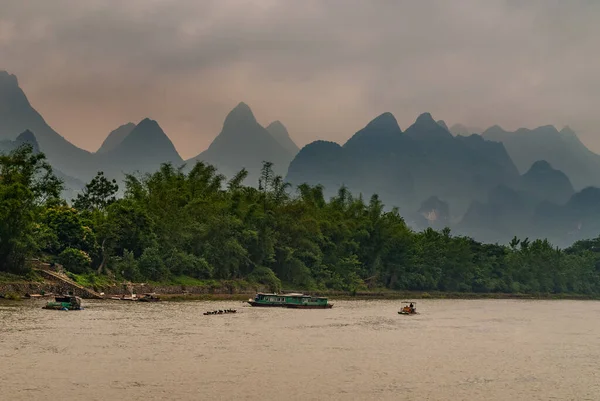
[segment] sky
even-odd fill
[[[600,153],[600,0],[368,0],[0,0],[0,68],[16,75],[31,102],[53,128],[76,145],[94,152],[111,130],[129,121],[136,123],[146,117],[157,120],[185,159],[201,153],[220,131],[227,113],[241,101],[248,103],[261,125],[280,119],[300,147],[318,138],[342,143],[379,114],[390,111],[404,130],[424,111],[450,124],[459,123],[484,128],[496,124],[508,129],[546,125],[571,126],[590,148]]]

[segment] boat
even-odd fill
[[[82,310],[81,303],[81,298],[71,295],[65,296],[59,296],[55,297],[55,302],[48,302],[42,309],[61,310]]]
[[[258,293],[254,299],[249,299],[247,302],[254,307],[280,307],[300,309],[327,309],[332,308],[333,304],[329,304],[327,298],[323,297],[315,297],[298,293],[279,294],[273,293]]]
[[[403,304],[404,305],[400,311],[398,311],[398,314],[405,315],[412,315],[419,314],[416,309],[416,302],[412,301],[404,301]]]
[[[208,311],[202,314],[205,315],[214,315],[227,314],[236,313],[236,310],[234,309],[225,309],[227,310],[222,310]]]
[[[152,293],[147,293],[137,300],[140,302],[160,302],[161,300],[156,294]]]
[[[137,294],[132,294],[131,296],[127,297],[125,295],[117,296],[113,296],[108,299],[114,300],[127,301],[137,301],[138,299],[136,295]]]
[[[26,293],[24,297],[28,299],[34,299],[51,297],[54,295],[51,293],[46,293],[42,292],[38,294],[32,294]]]

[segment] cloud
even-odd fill
[[[595,108],[600,99],[600,83],[595,76],[600,67],[600,2],[589,0],[560,1],[472,0],[375,1],[349,0],[305,0],[301,2],[281,0],[127,0],[52,0],[0,0],[0,67],[18,75],[33,104],[59,132],[78,145],[94,151],[110,130],[127,121],[138,121],[147,116],[158,120],[184,157],[196,156],[217,135],[227,112],[242,100],[249,104],[262,124],[281,119],[299,145],[321,138],[343,142],[375,116],[388,110],[394,113],[404,129],[420,114],[429,110],[436,118],[479,126],[499,124],[507,128],[552,124],[573,126],[593,149],[600,151]]]

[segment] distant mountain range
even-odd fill
[[[436,122],[429,113],[424,113],[403,133],[392,113],[384,113],[369,123],[366,127],[359,131],[342,146],[322,141],[313,142],[302,149],[290,165],[287,180],[293,184],[307,183],[316,184],[321,183],[333,194],[340,185],[345,185],[353,192],[367,195],[378,193],[385,203],[399,205],[403,211],[417,210],[422,202],[435,195],[452,205],[455,213],[466,210],[473,199],[485,199],[490,189],[498,185],[516,183],[519,178],[518,171],[501,144],[485,140],[479,136],[455,137],[445,128]]]
[[[416,229],[450,227],[456,232],[487,241],[507,241],[513,236],[548,237],[560,245],[600,233],[600,188],[600,156],[588,150],[568,126],[560,131],[551,126],[507,132],[497,125],[484,130],[459,124],[450,127],[442,120],[435,121],[429,113],[422,114],[403,132],[392,113],[382,113],[342,144],[320,140],[298,148],[281,122],[276,120],[265,127],[259,123],[248,105],[240,102],[226,117],[221,131],[205,151],[186,161],[182,160],[170,139],[156,121],[146,118],[136,124],[129,122],[111,131],[97,152],[88,152],[73,145],[51,128],[29,102],[15,76],[0,71],[0,152],[7,152],[26,142],[45,153],[59,176],[67,183],[68,193],[72,195],[101,170],[109,177],[121,179],[125,173],[155,171],[164,161],[179,166],[187,164],[187,168],[199,161],[212,164],[228,178],[245,168],[249,173],[245,185],[257,185],[263,161],[274,162],[274,171],[293,184],[323,185],[327,196],[334,196],[341,186],[346,186],[353,194],[367,196],[377,193],[388,207],[397,206],[409,224]]]
[[[4,71],[0,71],[0,150],[10,148],[18,135],[25,131],[29,132],[57,171],[73,183],[89,181],[98,171],[104,171],[107,176],[121,179],[125,173],[142,172],[151,172],[157,169],[161,163],[169,162],[178,167],[185,163],[168,137],[156,121],[147,118],[136,124],[130,122],[117,128],[109,134],[97,152],[93,153],[79,148],[69,142],[50,127],[43,118],[32,106],[21,88],[16,77]],[[275,171],[282,175],[286,174],[289,163],[298,150],[282,122],[276,121],[265,128],[258,123],[249,107],[241,102],[227,117],[222,131],[206,151],[187,161],[188,165],[200,160],[217,166],[220,172],[230,177],[245,167],[250,172],[245,184],[252,185],[256,184],[263,161],[273,161]]]
[[[554,126],[544,126],[531,130],[523,128],[513,132],[507,132],[497,125],[483,131],[483,138],[503,143],[518,169],[524,173],[533,163],[539,160],[544,160],[565,173],[571,180],[575,188],[579,190],[590,185],[600,186],[600,155],[594,153],[585,147],[574,132],[567,126],[559,132]]]

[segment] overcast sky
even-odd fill
[[[508,129],[553,124],[560,128],[568,123],[593,150],[600,151],[600,0],[583,0],[261,0],[0,0],[0,68],[17,75],[32,104],[58,132],[83,149],[96,150],[109,132],[121,124],[149,117],[157,120],[185,159],[202,152],[219,132],[226,114],[241,100],[249,104],[262,125],[278,119],[285,124],[299,146],[320,138],[342,142],[380,113],[390,110],[405,130],[420,113],[427,111],[451,125],[458,122],[483,128],[497,123]]]

